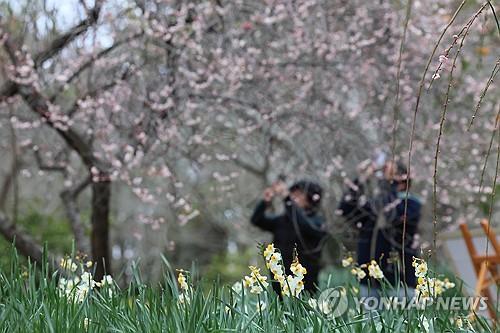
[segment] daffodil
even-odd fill
[[[412,267],[415,267],[415,275],[417,278],[417,285],[415,290],[415,294],[420,304],[426,305],[428,301],[432,301],[432,299],[440,295],[448,289],[454,288],[456,285],[447,278],[443,280],[436,278],[432,278],[428,277],[428,267],[426,262],[422,259],[413,257]]]
[[[384,274],[375,260],[372,260],[368,266],[368,270],[369,276],[374,278],[377,279],[382,279],[384,278]]]
[[[113,288],[114,284],[113,283],[113,279],[111,275],[105,275],[101,280],[100,282],[96,283],[97,286],[103,288],[104,288],[108,295],[108,297],[112,297],[113,293]]]
[[[255,283],[255,279],[251,276],[245,276],[243,280],[243,284],[245,288],[249,288]]]
[[[260,268],[258,268],[255,266],[249,266],[249,268],[253,274],[258,275],[260,274]]]
[[[282,257],[273,244],[269,244],[264,251],[263,255],[266,261],[266,267],[270,270],[273,275],[273,277],[280,285],[282,290],[282,294],[288,296],[297,296],[304,288],[304,284],[303,279],[305,274],[307,274],[307,269],[302,265],[300,263],[297,255],[296,254],[290,267],[290,269],[293,275],[287,276],[284,272],[282,261]],[[252,266],[251,265],[252,276],[244,278],[244,283],[246,287],[251,287],[250,292],[259,293],[262,291],[262,286],[266,288],[268,284],[266,280],[267,278],[260,275],[260,270]],[[257,280],[260,285],[257,287],[253,278]]]
[[[83,323],[84,330],[87,331],[91,322],[91,320],[89,318],[85,317]]]
[[[235,293],[240,294],[242,290],[243,286],[242,288],[242,282],[240,281],[236,281],[238,282],[235,282],[231,288],[232,288],[232,289]]]
[[[455,283],[451,282],[448,278],[445,278],[444,281],[444,285],[445,289],[451,289],[455,287]]]
[[[352,257],[349,256],[349,257],[342,259],[342,266],[344,267],[348,267],[352,265],[354,261]]]
[[[263,288],[266,288],[269,284],[267,281],[267,276],[264,276],[260,274],[260,269],[254,266],[249,266],[251,273],[249,276],[245,276],[243,282],[243,283],[246,288],[250,288],[250,292],[256,294],[260,294],[263,290]]]
[[[266,309],[267,305],[264,301],[260,301],[256,304],[257,310],[262,311]]]
[[[179,304],[183,304],[187,303],[188,304],[190,303],[190,299],[188,295],[183,293],[179,294],[178,298],[178,302]]]
[[[302,292],[304,288],[304,284],[302,278],[298,276],[287,276],[286,283],[282,286],[283,290],[282,290],[284,295],[288,296],[292,295],[293,296],[297,296]]]
[[[259,294],[263,292],[263,289],[261,285],[255,284],[251,286],[250,291],[251,293],[255,294]]]
[[[422,277],[427,275],[428,269],[427,264],[425,261],[418,264],[415,267],[415,276],[418,277]]]
[[[179,272],[178,277],[178,282],[181,289],[182,290],[187,291],[189,288],[185,275],[181,272]]]
[[[62,258],[60,261],[60,267],[64,269],[69,271],[74,272],[76,271],[78,267],[76,263],[73,262],[71,258]]]
[[[278,280],[282,277],[284,276],[284,272],[282,266],[280,265],[275,266],[271,267],[270,271],[272,272],[275,279]]]
[[[86,298],[89,293],[96,285],[96,283],[93,279],[91,273],[85,272],[79,277],[75,277],[71,279],[59,278],[58,291],[60,297],[67,297],[68,301],[72,301],[80,303]]]
[[[177,280],[179,284],[180,288],[180,293],[178,297],[178,303],[181,304],[189,303],[190,302],[189,289],[190,291],[189,285],[188,285],[186,276],[181,272],[183,271],[179,272]]]
[[[351,269],[351,274],[355,276],[358,280],[359,281],[365,278],[366,276],[366,272],[362,269],[358,267],[355,267]]]
[[[286,279],[284,275],[282,274],[276,274],[275,273],[274,278],[280,285],[283,285]]]
[[[299,263],[298,258],[296,258],[291,265],[290,269],[295,276],[299,276],[303,277],[307,272],[306,268],[305,268]]]
[[[315,298],[311,298],[308,300],[308,304],[311,308],[316,309],[318,304],[317,305],[317,300]]]
[[[270,269],[272,267],[277,265],[281,263],[282,259],[282,257],[280,253],[279,252],[275,252],[269,256],[269,259],[266,259],[266,263],[268,268]]]
[[[268,245],[264,251],[263,254],[266,260],[269,260],[272,255],[277,251],[272,243]]]
[[[331,302],[327,300],[317,301],[316,299],[312,298],[308,300],[309,307],[310,306],[314,309],[321,311],[323,314],[328,315],[333,311],[333,306],[335,305]]]

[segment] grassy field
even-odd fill
[[[369,309],[358,306],[355,300],[359,298],[359,285],[356,279],[351,279],[342,286],[341,293],[349,302],[348,308],[340,313],[336,313],[340,305],[330,298],[324,298],[325,293],[311,297],[304,292],[292,293],[280,300],[273,291],[265,274],[255,276],[250,269],[247,277],[231,286],[221,285],[215,281],[208,281],[184,271],[174,271],[165,260],[164,282],[159,285],[149,286],[142,283],[139,274],[135,274],[134,280],[128,287],[120,289],[110,277],[98,282],[91,280],[92,263],[67,259],[55,270],[49,270],[46,264],[37,268],[29,265],[25,268],[19,267],[17,257],[14,253],[10,270],[0,272],[0,332],[208,332],[462,332],[494,332],[493,326],[484,318],[465,311],[450,311],[439,309],[432,305],[409,309]],[[454,287],[445,291],[442,295],[459,295],[459,287]],[[339,282],[333,276],[330,280],[331,288]],[[390,286],[384,286],[385,292],[390,293]],[[344,268],[349,272],[355,266]]]

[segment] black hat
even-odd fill
[[[318,184],[314,182],[305,180],[301,180],[290,186],[289,191],[291,192],[299,190],[305,193],[309,202],[311,206],[315,207],[319,206],[322,197],[323,191],[322,187]]]
[[[406,164],[400,161],[399,160],[396,164],[396,171],[397,175],[401,177],[405,182],[408,177],[408,170]]]

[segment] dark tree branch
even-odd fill
[[[54,38],[48,47],[36,54],[33,58],[35,62],[35,66],[38,67],[58,53],[67,45],[85,32],[92,26],[97,22],[104,0],[96,0],[93,8],[87,11],[88,15],[85,19],[81,21],[66,32]]]
[[[0,101],[6,100],[6,99],[15,95],[18,93],[18,86],[11,81],[7,82],[2,88],[0,92]]]
[[[143,35],[143,32],[140,32],[122,40],[116,42],[109,47],[100,51],[100,52],[93,56],[80,66],[60,87],[58,93],[54,94],[49,100],[54,101],[65,85],[69,84],[79,77],[82,72],[88,68],[99,59],[107,55],[120,46],[126,44],[139,37]]]
[[[23,231],[18,228],[10,222],[8,220],[2,212],[0,212],[0,234],[2,234],[6,240],[10,242],[15,244],[17,250],[24,256],[28,257],[32,260],[38,263],[42,263],[43,257],[43,252],[42,247],[36,241]],[[56,262],[56,258],[49,254],[49,261]]]
[[[50,104],[46,97],[42,95],[40,91],[30,84],[23,85],[10,81],[12,83],[16,85],[19,94],[30,108],[44,120],[48,126],[52,127],[66,142],[69,146],[79,154],[86,166],[90,167],[99,165],[98,160],[93,156],[91,147],[88,144],[78,133],[71,128],[63,128],[60,126],[65,124],[59,124],[52,120],[51,117]],[[3,45],[8,53],[14,55],[13,61],[16,66],[19,62],[15,56],[18,50],[8,35]]]
[[[11,168],[8,173],[5,177],[1,187],[0,190],[0,210],[5,210],[5,206],[7,201],[7,198],[15,178],[19,170],[20,161],[15,156],[14,159],[12,163]]]
[[[89,28],[97,22],[102,5],[105,0],[96,0],[95,5],[92,9],[88,11],[89,16],[71,28],[66,32],[54,38],[52,42],[43,50],[37,53],[33,58],[35,63],[35,67],[39,67],[43,63],[57,54],[66,46],[82,34]],[[18,93],[19,86],[12,81],[8,81],[0,90],[0,101],[8,98]],[[11,59],[11,60],[15,65],[16,61],[15,48],[5,48],[7,53]],[[2,30],[0,32],[7,34],[7,39],[9,39],[8,32]]]
[[[18,149],[16,141],[16,135],[15,131],[11,122],[9,120],[9,127],[11,134],[11,141],[12,159],[10,168],[6,176],[0,189],[0,211],[5,210],[7,201],[8,195],[12,187],[14,187],[14,213],[18,212],[17,211],[17,183],[16,179],[20,168],[21,160],[18,153]],[[11,117],[12,115],[12,109],[8,116]],[[14,221],[16,220],[14,215]]]
[[[266,172],[266,168],[259,168],[252,164],[247,162],[240,158],[234,158],[236,159],[232,159],[232,160],[235,164],[258,177],[264,177]]]
[[[65,190],[61,192],[60,196],[64,206],[66,214],[69,220],[75,239],[76,246],[77,250],[81,252],[86,254],[90,254],[91,250],[89,241],[85,234],[85,227],[81,219],[77,201],[79,194],[85,190],[91,183],[90,177],[87,177],[85,180],[77,184],[73,187]]]
[[[94,97],[98,95],[98,94],[109,90],[117,85],[121,82],[126,80],[136,71],[128,67],[121,75],[120,77],[102,86],[100,86],[88,92],[88,93],[82,98]],[[80,98],[74,102],[68,109],[65,113],[67,115],[71,118],[78,110],[79,106],[78,105],[78,101],[82,99]]]
[[[34,150],[35,159],[37,163],[39,169],[45,171],[50,171],[65,172],[66,170],[66,166],[64,165],[58,164],[60,165],[54,164],[46,164],[43,160],[38,149]]]

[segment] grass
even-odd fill
[[[431,306],[421,309],[404,310],[392,309],[372,311],[355,307],[353,302],[357,295],[354,290],[359,287],[356,280],[348,279],[343,285],[351,307],[342,315],[334,318],[322,308],[313,307],[309,296],[303,293],[298,297],[285,297],[281,302],[269,287],[260,295],[252,294],[244,289],[240,291],[234,286],[222,285],[216,281],[188,276],[189,290],[180,290],[177,281],[177,273],[165,262],[164,282],[154,287],[142,283],[139,273],[135,273],[133,281],[125,288],[112,287],[113,293],[109,294],[105,288],[91,290],[82,302],[75,302],[60,294],[58,287],[63,271],[50,272],[47,266],[37,267],[28,264],[26,271],[19,264],[18,256],[13,251],[10,269],[0,271],[0,332],[212,332],[420,332],[493,332],[494,330],[485,318],[475,316],[471,322],[472,328],[459,330],[455,321],[459,317],[467,317],[468,313],[443,311]],[[450,296],[459,294],[459,289],[447,290]],[[339,285],[341,281],[331,278],[329,283]],[[181,293],[186,296],[184,302],[178,301]]]

